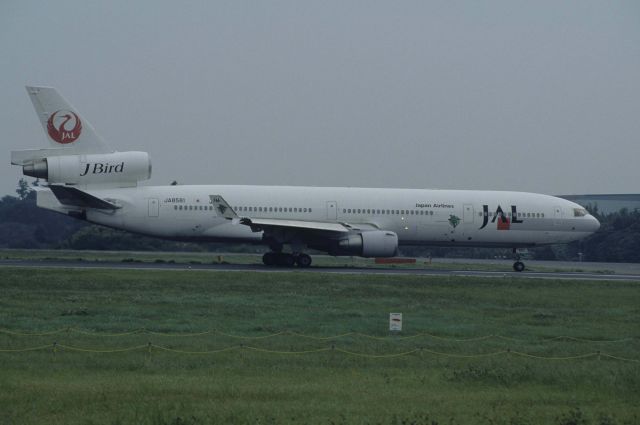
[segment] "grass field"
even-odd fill
[[[46,346],[38,351],[0,352],[0,424],[205,424],[210,423],[429,424],[640,424],[640,283],[398,276],[349,276],[320,274],[171,271],[35,270],[0,267],[0,350],[16,350]],[[388,336],[388,313],[403,312],[403,335]],[[139,347],[127,352],[89,352],[76,349],[104,351]],[[10,332],[42,333],[46,335],[18,335]],[[226,349],[223,353],[187,354]],[[325,350],[298,355],[293,352]],[[586,354],[586,358],[560,359]],[[396,357],[374,357],[407,353]]]

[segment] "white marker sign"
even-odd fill
[[[393,332],[398,332],[402,331],[402,313],[390,313],[389,324],[389,330]]]

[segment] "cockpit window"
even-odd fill
[[[582,217],[587,215],[588,213],[586,209],[578,208],[574,208],[574,217]]]

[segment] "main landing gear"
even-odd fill
[[[515,261],[513,265],[513,267],[514,271],[518,272],[522,272],[525,268],[525,264],[521,261],[521,257],[516,248],[513,248],[513,253]]]
[[[263,255],[263,263],[267,266],[275,266],[292,267],[296,265],[301,268],[306,268],[310,266],[312,262],[311,256],[303,253],[294,254],[278,252],[268,252]]]

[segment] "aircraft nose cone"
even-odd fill
[[[589,224],[588,226],[589,230],[587,231],[593,232],[591,233],[598,231],[601,225],[599,221],[594,217],[590,215],[589,216]]]

